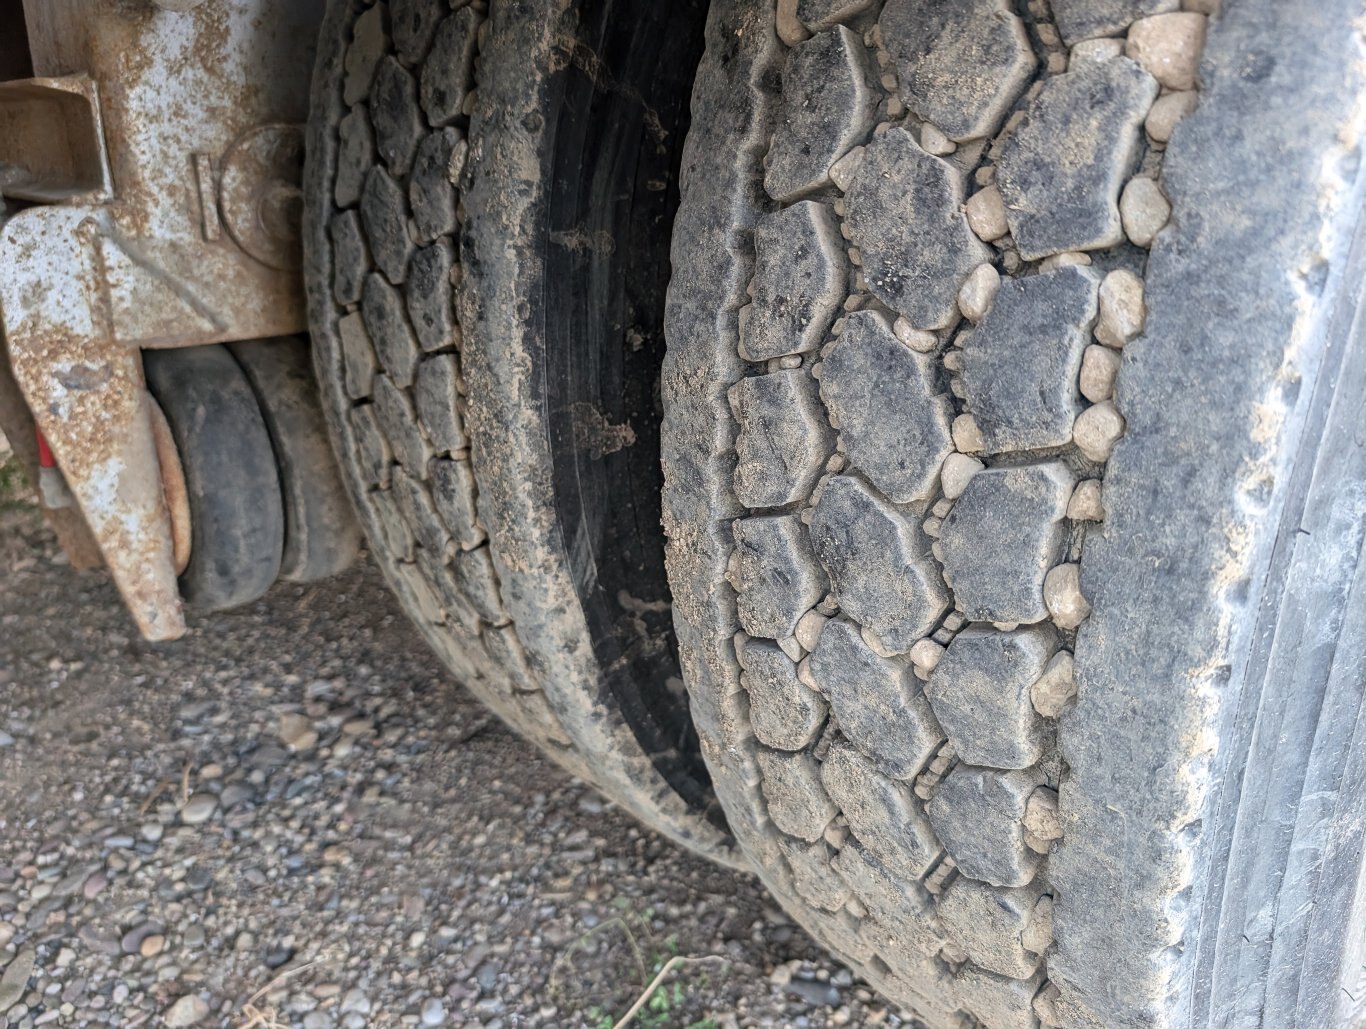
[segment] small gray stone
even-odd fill
[[[798,679],[795,663],[775,644],[766,640],[748,639],[736,649],[743,671],[740,679],[750,698],[750,715],[755,735],[761,743],[778,750],[795,751],[809,745],[825,721],[828,709],[824,699]]]
[[[916,523],[907,520],[860,481],[844,475],[832,477],[823,488],[811,519],[810,534],[816,555],[830,576],[833,591],[842,609],[873,632],[890,652],[903,653],[933,630],[952,602],[930,550],[930,541]]]
[[[924,689],[940,723],[960,758],[970,764],[1001,768],[1026,768],[1042,757],[1049,733],[1030,700],[1030,687],[1041,676],[1058,644],[1053,628],[1046,624],[1006,632],[984,625],[971,625],[953,638]]]
[[[1069,47],[1082,40],[1098,37],[1121,35],[1137,19],[1160,12],[1177,10],[1180,0],[1052,0],[1052,11],[1062,37]]]
[[[181,822],[187,825],[201,824],[209,819],[218,807],[218,799],[214,794],[200,792],[192,795],[181,809],[179,813]]]
[[[821,775],[827,792],[847,821],[852,833],[874,859],[909,880],[919,880],[939,856],[941,848],[930,824],[909,787],[881,774],[874,763],[845,741],[832,746],[821,766]]]
[[[1101,249],[1124,241],[1118,205],[1119,192],[1141,154],[1141,126],[1158,89],[1155,79],[1128,58],[1116,58],[1100,63],[1087,62],[1066,73],[1046,78],[1028,107],[1025,118],[1001,146],[997,179],[1006,207],[1007,218],[1021,256],[1030,261],[1063,252]]]
[[[848,738],[879,765],[884,774],[899,780],[916,775],[943,742],[943,734],[908,662],[881,657],[866,645],[856,625],[841,618],[828,622],[810,659],[812,674]]]
[[[417,414],[437,454],[451,454],[462,450],[470,445],[458,411],[459,397],[457,386],[459,379],[458,360],[453,353],[431,355],[419,364],[416,375],[414,392]]]
[[[974,416],[988,454],[1062,446],[1071,441],[1073,421],[1083,408],[1078,385],[1082,361],[1098,311],[1098,278],[1089,268],[1073,266],[1025,278],[1005,280],[990,310],[969,337],[962,351],[962,379],[966,404]]]
[[[937,787],[926,806],[926,812],[938,837],[953,858],[962,874],[996,886],[1023,886],[1032,880],[1041,858],[1024,843],[1023,822],[1028,797],[1044,779],[1035,769],[999,771],[958,763]]]
[[[415,251],[409,265],[405,293],[408,312],[422,348],[427,351],[457,346],[462,338],[455,319],[451,273],[455,261],[454,248],[448,240],[443,239]]]
[[[963,279],[980,264],[991,259],[992,251],[973,234],[961,209],[964,201],[961,174],[945,161],[924,152],[906,129],[897,127],[880,134],[868,147],[847,193],[847,224],[852,242],[860,249],[864,277],[875,296],[899,313],[916,329],[942,329],[957,317],[957,293]]]
[[[1048,570],[1061,559],[1066,539],[1065,511],[1075,483],[1072,474],[1061,461],[1042,464],[986,469],[973,477],[941,525],[939,543],[944,572],[959,607],[969,620],[1003,623],[1035,623],[1049,617],[1042,590]]]
[[[437,1026],[445,1024],[447,1016],[445,1006],[441,999],[436,997],[429,997],[421,1004],[420,1015],[422,1024],[426,1026]]]
[[[417,84],[407,70],[392,56],[386,56],[378,64],[370,94],[369,112],[379,154],[393,176],[400,177],[406,175],[411,165],[419,138],[424,130],[422,115],[417,98]]]
[[[752,304],[740,313],[740,354],[748,361],[762,361],[814,349],[822,340],[844,301],[849,263],[835,217],[829,206],[813,201],[804,201],[762,217],[754,229],[755,267]]]
[[[867,52],[858,34],[840,25],[788,50],[782,78],[782,106],[766,161],[765,189],[778,201],[787,201],[830,184],[829,168],[870,131],[880,95]]]
[[[959,142],[992,135],[1035,71],[1036,60],[1023,24],[1002,0],[969,0],[947,6],[935,0],[889,0],[879,20],[883,38],[899,72],[899,91],[908,108],[943,131],[951,139]]]
[[[752,635],[778,640],[792,636],[800,617],[824,596],[827,586],[826,578],[811,550],[805,527],[796,516],[759,516],[735,521],[732,525],[735,546],[733,566],[727,576],[738,594],[739,619],[746,632]]]
[[[23,996],[35,968],[36,954],[32,948],[24,947],[9,961],[0,977],[0,1013],[4,1013],[18,1003]]]
[[[407,197],[401,187],[380,167],[373,167],[367,176],[360,203],[361,216],[372,255],[377,265],[391,283],[401,284],[406,274],[407,264],[414,248],[408,229]]]
[[[899,340],[883,315],[873,311],[858,311],[848,317],[843,332],[822,361],[820,393],[839,428],[842,449],[883,494],[897,504],[927,499],[931,495],[940,465],[953,450],[950,428],[953,415],[951,401],[939,382],[933,356],[916,352]]]
[[[741,503],[750,508],[777,507],[794,502],[810,494],[833,446],[833,434],[826,422],[814,381],[804,369],[789,369],[740,379],[727,394],[740,431],[735,442],[738,459],[734,475],[735,494]]]
[[[207,1003],[195,994],[188,994],[175,1001],[163,1014],[164,1024],[172,1029],[180,1029],[197,1024],[209,1015],[211,1010]]]
[[[394,383],[403,388],[411,387],[419,352],[416,338],[408,320],[403,298],[398,289],[376,272],[366,277],[360,309],[370,338],[373,343],[381,366]]]
[[[456,191],[450,179],[451,165],[457,149],[467,146],[458,129],[448,127],[427,135],[418,146],[408,187],[414,224],[419,242],[426,243],[456,231]]]
[[[433,127],[447,125],[461,115],[467,94],[472,87],[474,57],[476,53],[480,16],[472,7],[466,6],[448,16],[437,29],[428,58],[423,65],[419,93],[422,107]]]

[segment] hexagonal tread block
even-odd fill
[[[1073,422],[1083,408],[1079,385],[1082,362],[1098,312],[1099,277],[1088,268],[1072,266],[1025,278],[1004,280],[991,307],[963,347],[961,377],[967,406],[973,415],[989,454],[1068,445],[1071,440]]]
[[[870,131],[880,95],[867,51],[859,35],[842,25],[789,49],[783,71],[781,111],[766,162],[765,188],[776,200],[787,201],[830,184],[829,168]]]
[[[375,145],[373,132],[365,105],[360,105],[349,112],[338,122],[338,144],[334,185],[334,200],[339,209],[356,205],[360,201],[368,172],[375,160]]]
[[[937,953],[943,942],[944,936],[935,923],[935,910],[927,892],[920,884],[908,880],[902,872],[892,873],[857,840],[848,840],[841,848],[834,861],[834,867],[856,896],[868,909],[870,917],[889,932],[901,947],[908,946],[923,954],[930,955]]]
[[[408,320],[402,295],[381,274],[373,273],[366,277],[362,295],[361,312],[384,371],[401,387],[411,386],[419,352],[417,342]]]
[[[941,525],[939,543],[945,575],[960,609],[969,620],[1003,623],[1035,623],[1050,616],[1044,600],[1044,580],[1050,568],[1062,558],[1066,539],[1066,507],[1075,483],[1071,471],[1060,461],[1030,465],[986,469],[973,476]]]
[[[368,252],[357,212],[352,209],[340,212],[331,219],[329,230],[332,243],[333,273],[333,290],[335,301],[344,306],[359,303],[364,279],[370,265]]]
[[[935,125],[952,140],[961,141],[992,135],[1029,81],[1037,62],[1023,25],[1002,0],[972,0],[946,5],[938,0],[889,0],[879,19],[883,39],[897,66],[899,91],[908,108]]]
[[[955,636],[937,664],[924,690],[939,721],[960,758],[970,764],[1005,769],[1024,768],[1035,764],[1043,755],[1049,736],[1048,727],[1032,706],[1030,686],[1040,678],[1057,647],[1057,636],[1050,624],[1003,632],[988,625],[971,625]]]
[[[736,648],[742,668],[741,683],[750,698],[750,716],[755,736],[766,746],[779,750],[796,751],[813,743],[827,716],[828,706],[823,697],[800,681],[795,664],[776,644],[765,640],[749,639]]]
[[[454,233],[457,227],[456,216],[456,192],[450,178],[451,163],[457,149],[467,145],[458,129],[448,127],[428,135],[419,144],[414,160],[413,170],[409,180],[409,195],[415,228],[420,242],[430,242],[441,236]]]
[[[1051,7],[1055,21],[1064,41],[1070,47],[1081,40],[1122,35],[1134,21],[1154,14],[1178,10],[1180,6],[1179,0],[1052,0]]]
[[[360,211],[371,253],[378,267],[392,284],[401,284],[405,277],[408,260],[415,248],[407,229],[408,213],[406,196],[401,187],[381,168],[376,166],[369,171],[360,200]]]
[[[374,378],[374,400],[379,421],[397,459],[411,475],[425,478],[427,463],[433,455],[432,449],[420,429],[412,400],[408,392],[396,385],[388,375],[380,374]]]
[[[814,201],[803,201],[760,218],[754,230],[755,266],[752,303],[740,312],[740,354],[748,361],[763,361],[813,349],[821,342],[845,299],[848,274],[848,260],[835,216],[830,207]]]
[[[801,22],[812,32],[819,32],[852,18],[870,9],[876,0],[797,0],[797,15]]]
[[[921,330],[943,328],[957,317],[957,294],[962,281],[977,265],[992,258],[992,251],[973,234],[961,209],[964,200],[961,174],[946,162],[923,151],[905,128],[888,129],[869,144],[847,192],[847,224],[852,242],[860,249],[864,277],[871,292]]]
[[[423,65],[419,87],[419,98],[430,124],[438,127],[448,124],[462,114],[467,95],[473,87],[473,64],[477,48],[478,33],[482,18],[472,7],[465,6],[449,15],[437,28],[428,58]]]
[[[791,870],[795,889],[807,903],[820,910],[832,912],[839,911],[849,900],[850,890],[840,877],[832,872],[831,863],[835,851],[823,841],[807,844],[785,837],[780,837],[780,846]]]
[[[846,742],[832,745],[820,767],[821,777],[829,796],[844,815],[854,836],[878,862],[907,882],[921,879],[943,850],[909,786],[888,778],[879,771],[876,764]]]
[[[728,390],[728,398],[739,428],[736,444],[738,459],[734,475],[734,486],[737,499],[748,508],[779,507],[806,497],[815,485],[833,444],[833,434],[828,425],[817,393],[816,382],[804,369],[787,369],[743,378]]]
[[[1000,976],[968,964],[959,970],[954,980],[954,993],[960,1006],[973,1014],[984,1025],[997,1029],[1037,1029],[1039,1022],[1030,1003],[1043,984],[1043,973],[1024,980]]]
[[[452,354],[439,354],[427,358],[420,363],[416,372],[414,389],[416,410],[428,437],[439,454],[454,454],[466,448],[469,442],[460,417],[458,388],[459,372],[457,358]]]
[[[930,551],[930,542],[917,524],[903,517],[859,479],[841,475],[826,481],[811,519],[810,536],[817,557],[828,572],[837,601],[845,612],[872,631],[889,651],[903,653],[932,631],[951,605],[951,597]]]
[[[882,657],[868,647],[854,623],[835,619],[827,624],[810,659],[812,676],[825,695],[841,727],[858,748],[874,760],[885,774],[897,779],[911,778],[922,768],[943,741],[943,734],[930,706],[922,694],[908,662]]]
[[[1029,795],[1044,781],[1036,769],[999,771],[959,763],[936,788],[926,807],[926,813],[937,837],[954,860],[962,874],[996,886],[1025,886],[1033,877],[1042,858],[1024,843],[1022,824]]]
[[[1117,56],[1102,62],[1081,62],[1067,73],[1046,78],[1028,107],[1026,117],[1003,144],[998,163],[998,185],[1006,206],[1007,220],[1022,257],[1031,260],[1063,252],[1099,249],[1121,243],[1124,237],[1118,205],[1119,193],[1141,154],[1141,127],[1159,84],[1134,61]]]
[[[952,403],[942,387],[931,355],[914,351],[896,338],[885,316],[875,311],[858,311],[848,317],[841,335],[824,357],[821,367],[820,393],[838,426],[843,451],[883,494],[897,504],[929,499],[940,467],[953,448],[950,429],[953,417]]]
[[[967,953],[974,963],[991,972],[1016,979],[1028,979],[1037,969],[1042,957],[1024,947],[1022,937],[1033,920],[1035,906],[1043,892],[1042,884],[1035,882],[1022,888],[998,888],[960,875],[936,900],[936,909],[943,928],[950,938]]]
[[[823,597],[827,586],[826,577],[811,550],[805,527],[796,516],[761,516],[736,521],[731,525],[735,542],[734,560],[727,577],[738,594],[739,620],[749,635],[781,640],[792,635],[800,617]]]
[[[409,265],[405,294],[408,312],[420,345],[427,352],[459,344],[460,336],[455,317],[451,271],[454,265],[454,248],[449,240],[441,239],[417,250],[413,255]]]
[[[808,842],[814,842],[822,837],[826,828],[838,812],[822,783],[819,763],[807,752],[790,753],[759,748],[756,756],[763,778],[761,783],[769,816],[777,827],[789,836]]]
[[[417,84],[407,70],[392,56],[386,56],[379,62],[370,94],[369,111],[379,154],[391,174],[397,177],[405,176],[411,166],[419,140],[425,129],[417,98]]]

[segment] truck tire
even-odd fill
[[[694,91],[666,319],[663,452],[668,565],[685,678],[711,779],[739,844],[787,910],[870,982],[933,1026],[1345,1025],[1363,1016],[1366,591],[1361,561],[1366,515],[1360,151],[1363,88],[1354,5],[1242,0],[1207,18],[1205,3],[963,0],[714,0]]]
[[[677,201],[676,171],[706,10],[699,0],[660,8],[646,0],[479,3],[335,1],[328,5],[314,85],[305,193],[307,277],[316,367],[334,443],[372,552],[407,611],[460,681],[517,730],[579,776],[673,839],[724,863],[739,861],[713,798],[677,666],[660,529],[657,391],[670,220]]]

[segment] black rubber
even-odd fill
[[[362,537],[332,452],[314,378],[310,346],[305,337],[285,338],[236,342],[228,347],[252,385],[270,435],[279,471],[286,526],[285,539],[279,578],[298,582],[314,582],[342,572],[357,559]]]
[[[693,102],[666,325],[664,514],[680,650],[704,754],[736,838],[785,908],[878,988],[933,1026],[1318,1026],[1359,1024],[1366,1015],[1366,674],[1366,464],[1361,133],[1366,92],[1354,6],[1228,0],[1206,20],[1204,4],[894,0],[714,0]]]
[[[209,345],[179,349],[144,351],[143,362],[148,388],[163,410],[181,459],[190,510],[192,543],[189,561],[179,580],[180,593],[189,606],[206,611],[227,610],[260,598],[278,577],[284,548],[285,522],[279,476],[268,430],[248,379],[225,346]]]
[[[669,9],[645,2],[513,2],[483,5],[404,4],[404,18],[393,22],[386,4],[331,3],[315,80],[306,192],[307,277],[316,363],[327,419],[369,544],[407,609],[464,684],[567,767],[673,838],[722,861],[737,861],[715,807],[688,714],[671,632],[658,511],[657,386],[669,226],[677,195],[675,172],[704,12],[696,1]]]

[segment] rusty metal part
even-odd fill
[[[308,83],[322,0],[243,0],[197,4],[90,0],[25,0],[34,79],[0,84],[0,166],[19,168],[0,184],[0,192],[37,201],[0,223],[0,315],[15,379],[46,438],[141,632],[150,639],[171,639],[183,632],[173,525],[156,451],[153,415],[143,381],[140,350],[291,335],[307,327],[300,279],[281,270],[297,266],[297,149],[288,142],[307,115]],[[42,105],[51,136],[43,137]]]
[[[190,559],[192,540],[192,526],[187,483],[179,452],[165,415],[155,398],[148,395],[154,443],[162,483],[164,500],[170,520],[174,563],[177,575],[183,573]]]

